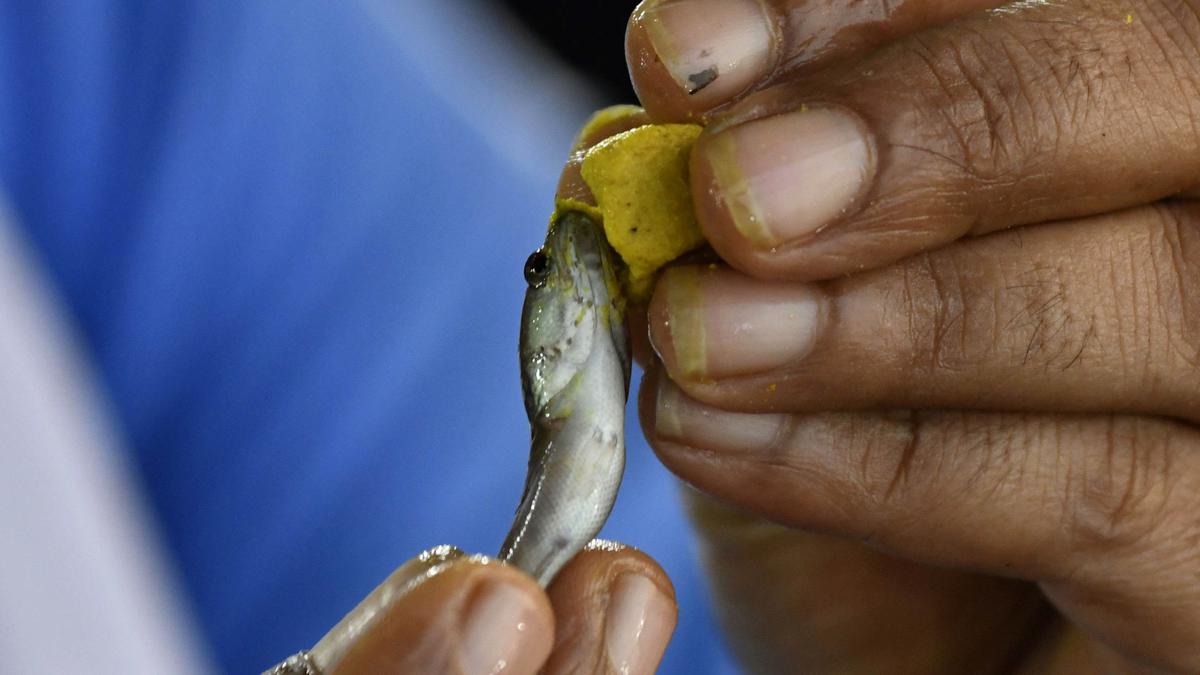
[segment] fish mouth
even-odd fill
[[[556,239],[560,244],[574,240],[573,245],[582,252],[597,252],[608,245],[601,224],[587,214],[579,211],[566,211],[558,217],[551,229],[551,237]]]
[[[585,288],[589,285],[584,277],[589,275],[592,279],[603,280],[610,275],[615,275],[617,256],[609,244],[603,226],[586,214],[576,211],[567,211],[558,217],[548,234],[547,242],[556,260],[558,273],[569,278],[569,283]]]
[[[597,322],[608,334],[625,368],[626,392],[629,384],[630,340],[626,323],[627,304],[624,293],[625,263],[608,242],[606,231],[602,225],[586,213],[575,211],[567,211],[558,217],[548,238],[554,240],[560,251],[570,251],[576,264],[567,264],[573,277],[571,282],[576,300],[586,304],[589,310],[595,308],[598,314]]]

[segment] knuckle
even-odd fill
[[[1189,375],[1200,368],[1200,204],[1180,202],[1158,204],[1140,211],[1121,237],[1111,238],[1109,255],[1115,287],[1111,297],[1120,339],[1112,340],[1121,351],[1117,356],[1124,374],[1136,381],[1145,393],[1163,400],[1180,401],[1185,410],[1166,412],[1192,418],[1195,412],[1185,409],[1200,399],[1200,380]]]
[[[897,411],[883,414],[878,424],[872,426],[869,434],[859,436],[852,445],[857,449],[851,467],[853,478],[871,513],[897,515],[908,511],[909,505],[922,503],[920,496],[931,484],[938,482],[929,474],[939,472],[937,462],[930,462],[937,426],[926,424],[929,413],[922,411]]]
[[[961,411],[912,411],[895,420],[895,432],[879,458],[862,471],[875,500],[868,506],[880,521],[876,543],[887,545],[891,540],[927,535],[923,529],[930,522],[945,518],[958,519],[964,510],[994,511],[1006,508],[1016,500],[1030,498],[1041,482],[1036,449],[1042,447],[1048,422],[1035,416],[977,414]]]
[[[1022,494],[1037,486],[1039,479],[1035,458],[1038,450],[1046,446],[1045,437],[1053,422],[1042,416],[1028,414],[976,415],[960,414],[957,432],[959,436],[953,458],[954,470],[964,476],[961,488],[970,500],[980,502],[998,501],[1007,502],[1015,495]]]
[[[1157,0],[1147,3],[1139,18],[1148,39],[1138,41],[1142,56],[1137,61],[1137,71],[1161,90],[1178,94],[1158,98],[1157,104],[1163,107],[1162,114],[1148,117],[1151,122],[1157,117],[1162,120],[1159,124],[1169,124],[1191,129],[1194,149],[1200,150],[1200,3],[1195,0]]]
[[[1104,5],[1072,7],[1073,21],[1063,21],[1060,13],[1024,3],[998,10],[1011,14],[1002,21],[963,21],[945,29],[922,34],[905,41],[902,56],[919,83],[920,99],[912,101],[912,109],[890,122],[899,152],[916,152],[928,157],[932,169],[945,176],[942,199],[958,203],[966,192],[993,191],[999,198],[971,205],[970,231],[978,233],[1009,225],[1012,203],[1002,196],[1019,193],[1032,195],[1022,210],[1054,212],[1062,196],[1039,188],[1065,163],[1078,163],[1081,144],[1120,143],[1108,127],[1114,115],[1128,117],[1131,95],[1143,99],[1137,120],[1163,137],[1180,138],[1182,132],[1196,139],[1182,150],[1185,158],[1200,150],[1200,17],[1197,0],[1146,0],[1132,27]]]
[[[909,342],[912,347],[910,369],[928,375],[940,371],[958,371],[978,362],[991,346],[979,340],[966,329],[970,320],[969,312],[979,312],[986,302],[984,298],[968,297],[970,290],[954,260],[945,256],[926,253],[915,258],[905,267],[904,294],[906,300]]]
[[[1015,170],[1013,158],[1018,154],[1027,132],[1016,121],[1027,117],[1021,110],[1026,104],[1021,81],[1014,69],[1006,67],[988,67],[987,62],[996,63],[996,57],[1008,61],[1005,51],[978,39],[974,33],[964,31],[954,35],[918,37],[913,40],[912,54],[930,86],[924,91],[937,93],[925,98],[930,125],[917,127],[925,131],[917,144],[953,165],[950,170],[966,183],[985,186],[1011,180]]]
[[[1150,266],[1158,308],[1157,316],[1164,326],[1170,352],[1183,359],[1184,365],[1200,366],[1200,204],[1159,204],[1152,209]]]
[[[981,416],[959,411],[929,411],[916,410],[895,414],[893,432],[885,441],[886,445],[876,450],[877,460],[863,463],[862,476],[881,505],[888,505],[902,514],[910,510],[905,504],[923,509],[929,502],[928,495],[937,494],[942,500],[950,493],[976,500],[1013,484],[1017,478],[1010,474],[1022,471],[1022,455],[1029,446],[1029,439],[1022,435],[1020,426],[1007,425],[992,416]]]
[[[1150,32],[1152,39],[1146,43],[1154,48],[1153,58],[1147,59],[1147,65],[1159,67],[1165,72],[1194,85],[1196,81],[1196,69],[1200,64],[1200,3],[1195,0],[1157,0],[1148,3],[1144,13],[1146,29]]]
[[[1094,319],[1077,315],[1068,296],[1068,272],[1058,265],[1038,265],[1019,273],[1004,283],[1006,311],[999,325],[1011,336],[1014,361],[1022,366],[1067,369],[1077,363],[1094,335]]]
[[[1161,533],[1170,532],[1177,523],[1179,514],[1174,494],[1181,479],[1176,466],[1180,456],[1179,439],[1171,423],[1140,418],[1114,416],[1108,419],[1104,429],[1095,440],[1097,447],[1082,466],[1070,467],[1066,499],[1066,530],[1075,548],[1084,551],[1137,551],[1157,545]]]
[[[1017,12],[1003,22],[990,22],[981,26],[966,21],[954,29],[912,39],[912,53],[936,95],[927,98],[941,121],[935,136],[951,144],[941,150],[957,160],[962,178],[979,187],[1009,187],[1021,181],[1040,180],[1061,150],[1070,148],[1068,135],[1081,127],[1082,117],[1095,113],[1095,106],[1104,99],[1112,61],[1120,61],[1119,42],[1096,33],[1110,22],[1093,20],[1093,9],[1078,8],[1081,18],[1078,22],[1042,21],[1033,12]]]
[[[929,482],[928,477],[917,478],[923,468],[923,459],[928,456],[927,447],[931,440],[928,436],[930,429],[925,422],[925,414],[920,411],[910,411],[899,426],[900,436],[888,449],[887,454],[875,452],[870,456],[879,456],[882,460],[871,466],[864,464],[863,477],[871,487],[871,494],[876,496],[879,506],[902,504],[912,500],[911,496]]]
[[[915,449],[906,414],[897,413],[898,419],[890,419],[880,425],[874,433],[856,435],[848,446],[854,448],[853,461],[847,465],[851,481],[870,504],[872,512],[880,512],[882,507],[892,499],[897,473],[905,472],[908,468],[898,468],[896,459],[897,449],[902,448],[901,453],[907,457],[898,460],[902,466],[912,459],[911,450]]]
[[[1068,369],[1083,360],[1086,351],[1097,347],[1096,315],[1082,310],[1072,296],[1070,271],[1060,264],[1039,264],[1015,273],[990,264],[979,256],[965,256],[951,252],[936,252],[915,257],[906,265],[903,284],[908,338],[911,348],[909,370],[926,375],[969,371],[983,364],[1005,363],[1018,367]]]

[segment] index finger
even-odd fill
[[[1001,5],[1005,0],[895,0],[891,2],[846,2],[842,0],[644,0],[632,14],[627,31],[626,52],[631,78],[640,100],[656,121],[692,120],[770,82],[859,56],[903,35],[982,9]]]
[[[692,191],[698,219],[711,245],[726,261],[750,275],[765,279],[821,280],[878,267],[965,237],[1013,227],[1094,215],[1154,202],[1194,186],[1200,165],[1200,57],[1188,41],[1200,34],[1200,16],[1172,10],[1167,0],[1102,1],[1091,3],[1026,3],[972,16],[905,38],[859,61],[830,68],[803,80],[761,91],[744,100],[700,136],[692,155]]]
[[[574,144],[566,164],[561,174],[555,198],[561,200],[568,199],[594,205],[595,199],[581,175],[581,166],[588,149],[613,135],[650,123],[649,117],[644,110],[635,106],[618,106],[597,112],[589,122],[585,124]]]

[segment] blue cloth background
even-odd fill
[[[313,641],[398,564],[424,547],[449,541],[472,551],[495,552],[523,486],[528,434],[521,403],[515,354],[524,257],[541,239],[559,164],[586,102],[560,106],[560,92],[513,96],[528,72],[513,72],[504,57],[514,40],[463,2],[193,0],[189,1],[11,0],[0,3],[0,182],[65,297],[102,377],[208,642],[227,673],[250,673]],[[662,673],[734,672],[714,631],[676,497],[676,486],[632,428],[627,482],[606,536],[641,546],[662,561],[678,586],[681,622]],[[558,109],[567,117],[556,127],[536,118]]]

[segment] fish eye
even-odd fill
[[[551,259],[541,249],[531,254],[527,260],[524,267],[524,275],[528,284],[535,286],[540,285],[545,282],[549,275],[551,270]]]

